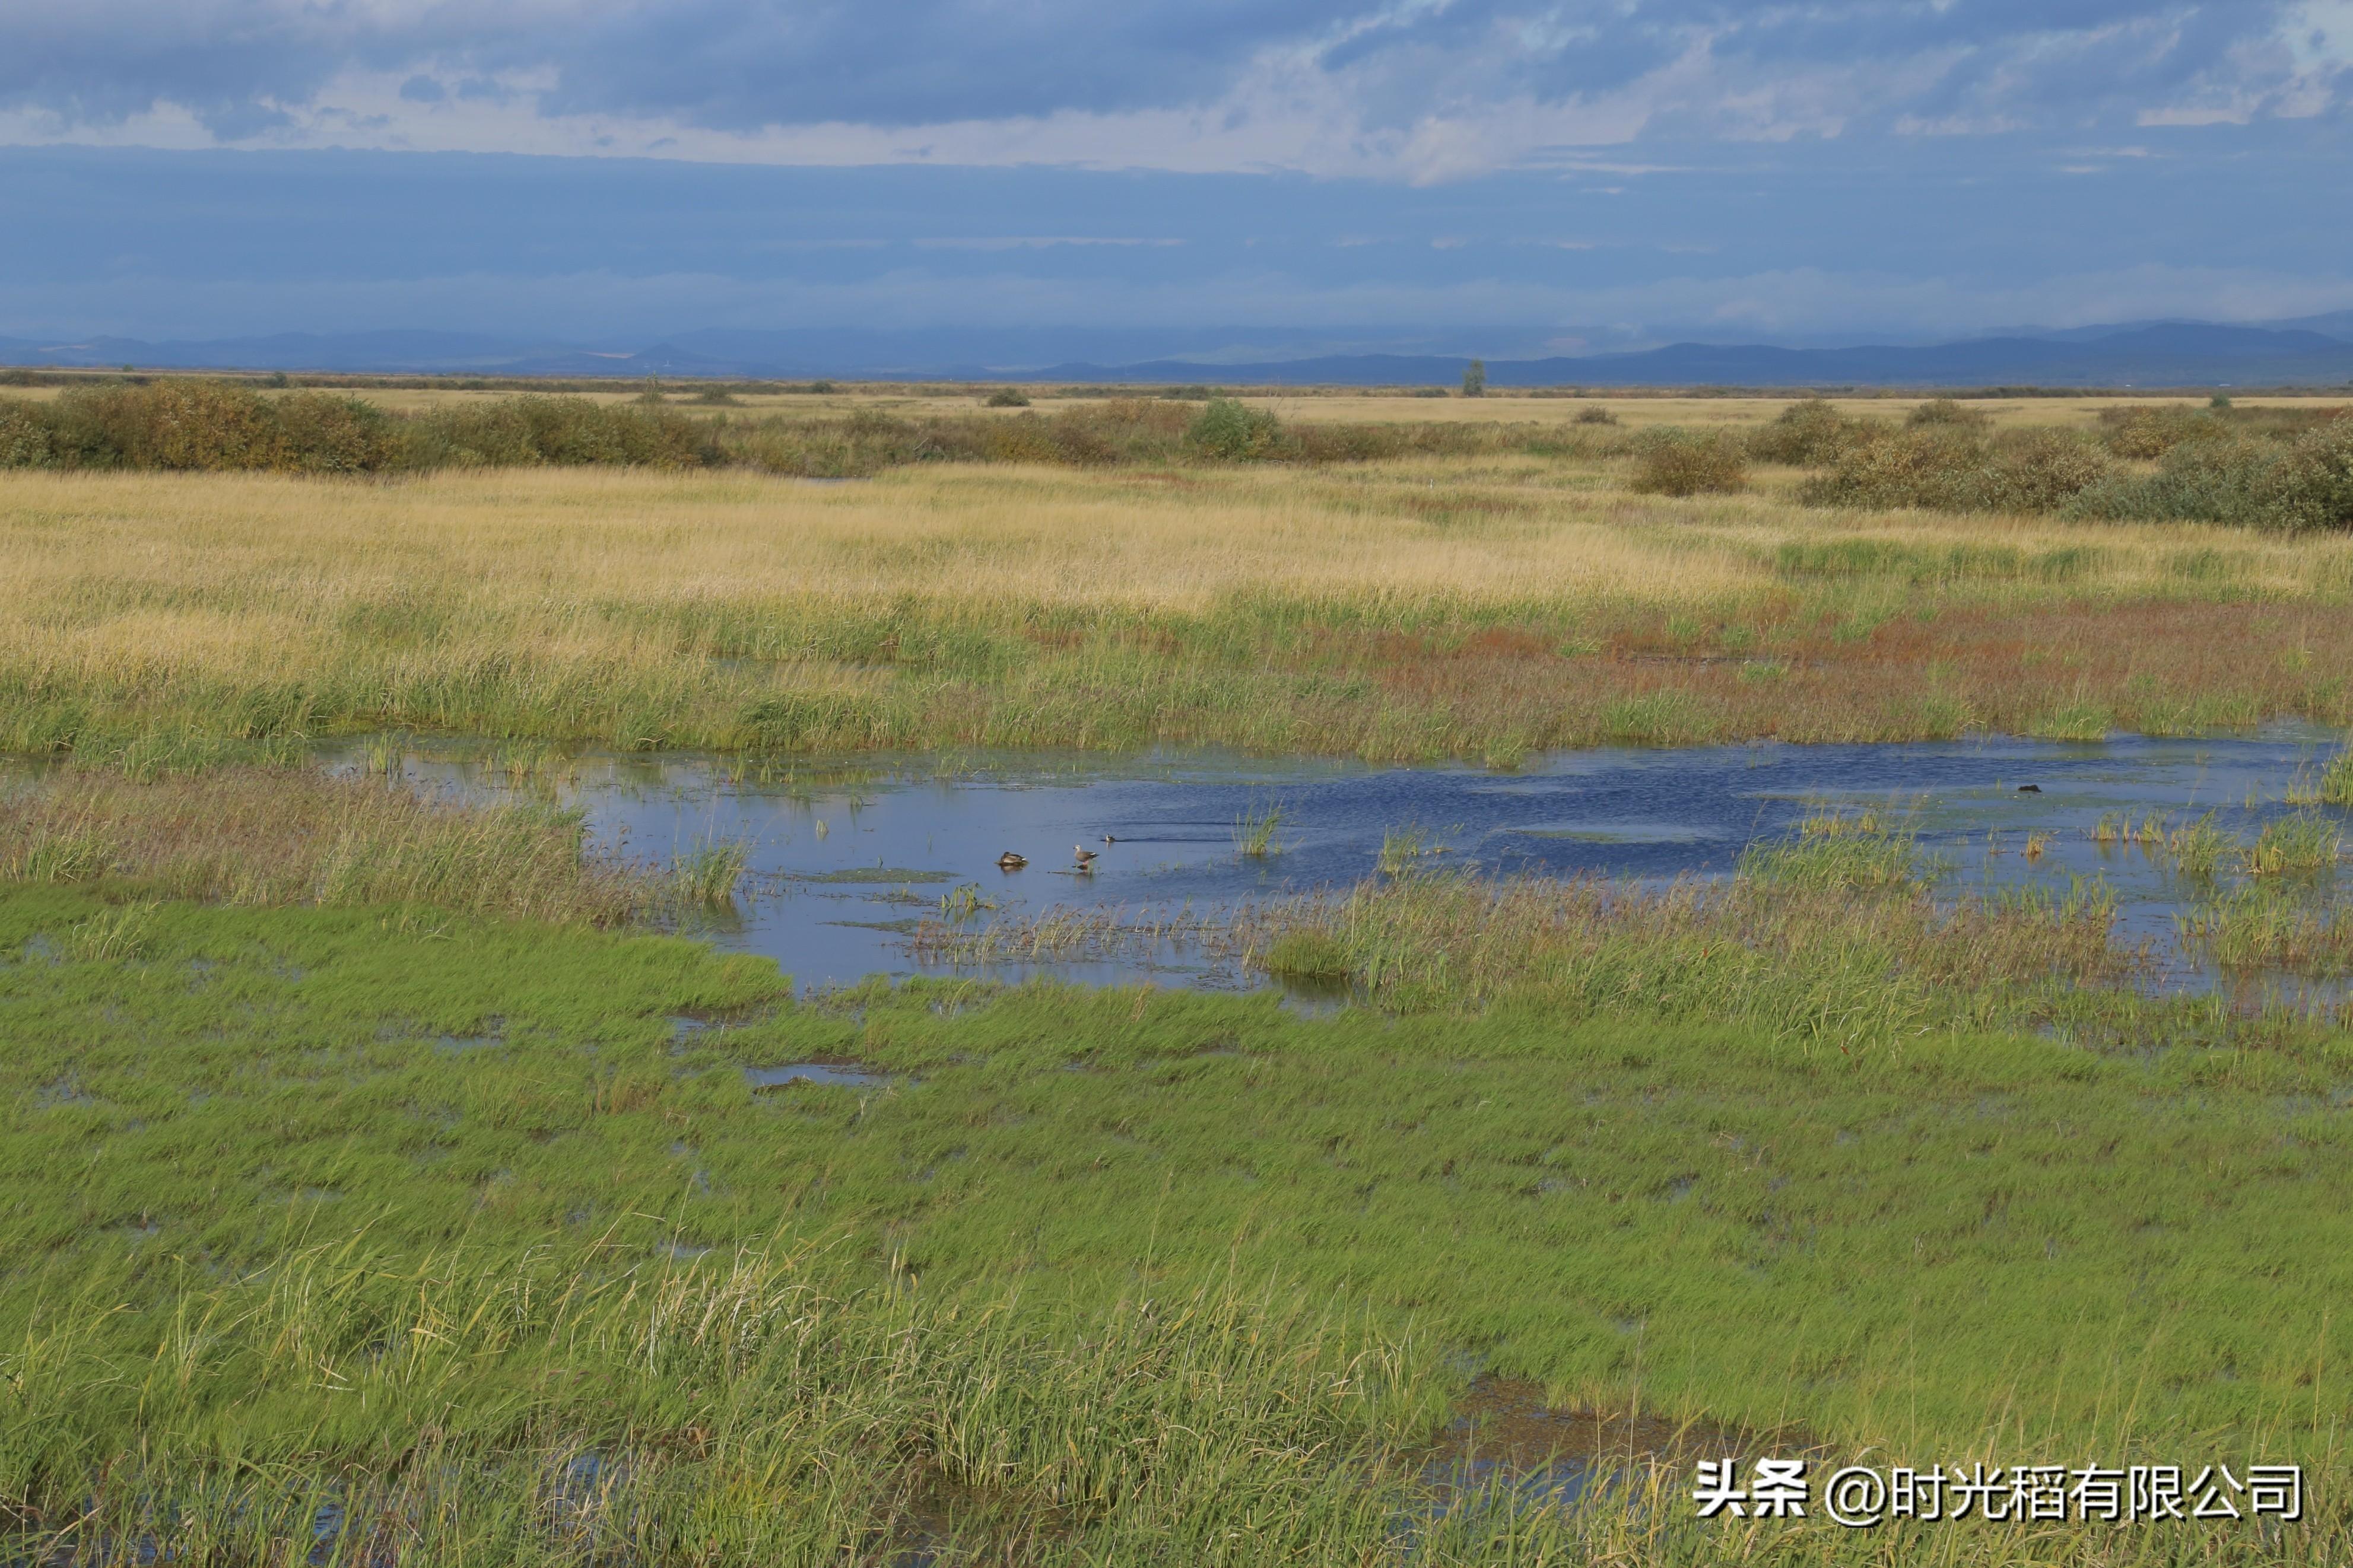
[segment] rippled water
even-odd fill
[[[2310,726],[2278,724],[2248,738],[2055,742],[2004,738],[1889,745],[1756,745],[1558,753],[1505,774],[1468,767],[1388,767],[1200,755],[911,757],[770,768],[765,777],[733,777],[726,758],[586,754],[565,763],[556,792],[585,810],[597,840],[632,856],[661,860],[714,840],[748,846],[750,896],[715,940],[775,957],[804,985],[924,971],[904,948],[908,931],[966,885],[996,908],[984,920],[1070,905],[1205,911],[1270,894],[1347,886],[1374,871],[1386,834],[1419,828],[1450,863],[1504,873],[1598,873],[1654,880],[1728,874],[1748,843],[1784,836],[1819,807],[1888,807],[1951,867],[1948,888],[2031,884],[2065,892],[2078,878],[2101,878],[2118,896],[2124,936],[2170,942],[2186,889],[2157,858],[2090,837],[2102,816],[2216,813],[2219,826],[2249,837],[2286,813],[2291,788],[2314,777],[2342,738]],[[404,763],[409,778],[492,796],[512,791],[486,745],[413,743]],[[1156,959],[1053,965],[1071,978],[1233,984],[1238,978],[1166,953]],[[1279,807],[1275,853],[1260,859],[1238,852],[1238,821]],[[1029,863],[1009,873],[996,863],[1009,849]],[[2035,833],[2050,836],[2039,859],[2022,852]],[[1072,864],[1078,847],[1097,854],[1089,871]]]

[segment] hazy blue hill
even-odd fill
[[[397,330],[345,334],[289,333],[215,341],[152,342],[105,337],[74,341],[0,339],[0,363],[25,364],[470,374],[511,375],[708,378],[892,377],[1154,384],[1457,385],[1467,360],[1453,354],[1358,353],[1280,358],[1281,349],[1239,363],[1164,356],[1124,363],[1086,359],[1009,371],[1023,341],[1017,331],[836,330],[694,331],[652,344],[537,343],[472,334]],[[1936,344],[1813,348],[1681,342],[1639,352],[1529,359],[1489,358],[1488,381],[1496,387],[1569,384],[1600,386],[2173,386],[2353,384],[2353,311],[2261,327],[2173,321],[2047,333],[2026,331]],[[1068,341],[1070,333],[1038,332],[1035,344]]]

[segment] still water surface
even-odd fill
[[[2064,892],[2079,879],[2102,879],[2119,898],[2122,937],[2170,942],[2188,889],[2156,858],[2091,838],[2102,816],[2216,813],[2219,826],[2252,838],[2319,771],[2343,737],[2303,724],[2276,724],[2246,738],[2053,742],[1999,737],[1906,744],[1801,746],[1773,743],[1672,750],[1607,750],[1548,755],[1508,774],[1463,766],[1393,767],[1205,755],[902,757],[770,768],[767,777],[733,778],[725,758],[583,754],[566,765],[555,792],[585,812],[596,841],[631,857],[663,861],[709,841],[738,841],[749,848],[748,898],[712,934],[723,944],[771,955],[803,985],[843,984],[871,974],[939,972],[907,953],[906,933],[959,887],[975,883],[1000,919],[1065,905],[1203,913],[1268,895],[1343,888],[1374,873],[1386,834],[1414,828],[1448,852],[1439,862],[1495,873],[1599,874],[1656,880],[1729,875],[1745,846],[1790,834],[1802,816],[1822,807],[1887,807],[1950,867],[1947,890],[2026,884]],[[513,792],[480,743],[414,742],[403,765],[411,779],[492,798]],[[1176,952],[1150,957],[1050,966],[1071,979],[1231,985],[1241,979]],[[1279,807],[1278,853],[1259,859],[1238,853],[1238,820]],[[2034,833],[2051,836],[2040,859],[2021,852]],[[1028,858],[1026,868],[999,870],[1005,851]],[[1091,870],[1075,868],[1076,847],[1095,851]],[[1027,969],[997,964],[986,973],[1016,977]],[[329,757],[353,766],[357,749]]]

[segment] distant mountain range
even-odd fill
[[[925,363],[920,339],[882,343],[879,333],[710,331],[638,348],[527,342],[460,333],[395,331],[155,342],[110,337],[65,342],[0,338],[0,364],[67,367],[198,368],[500,376],[711,379],[936,379],[1138,384],[1458,385],[1468,360],[1464,356],[1368,353],[1222,363],[1176,358],[1110,364],[1081,362],[1018,369],[976,363]],[[2353,311],[2254,326],[2169,322],[2047,331],[2031,330],[1933,345],[1809,348],[1681,342],[1639,352],[1487,361],[1488,384],[1497,388],[1560,385],[1610,387],[2080,386],[2353,385]]]

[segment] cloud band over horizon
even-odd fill
[[[818,321],[1535,324],[1630,342],[1666,326],[1786,338],[1874,331],[1912,334],[2175,314],[2252,321],[2350,307],[2348,130],[2353,0],[1767,0],[1204,1],[1108,7],[1058,0],[911,0],[898,6],[760,0],[40,0],[0,12],[0,204],[19,239],[0,258],[0,330],[164,333],[594,320],[617,331]]]

